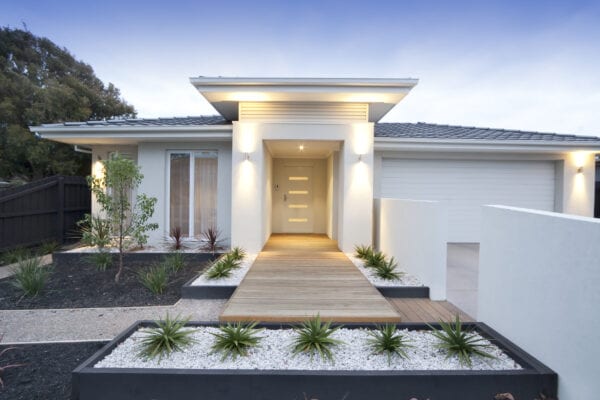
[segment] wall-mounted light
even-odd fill
[[[359,154],[358,157],[358,161],[361,162],[363,161],[363,154]]]
[[[245,152],[244,155],[244,159],[247,161],[251,160],[250,159],[250,154],[249,152]]]
[[[583,166],[579,166],[577,169],[577,172],[578,174],[583,173]]]

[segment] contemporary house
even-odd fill
[[[180,227],[189,237],[196,237],[209,226],[217,226],[233,245],[242,245],[251,251],[259,251],[272,233],[323,233],[336,240],[343,251],[352,251],[353,245],[371,243],[373,233],[373,206],[375,198],[394,198],[444,201],[448,210],[448,242],[479,242],[481,205],[500,204],[593,217],[595,184],[595,153],[600,153],[600,138],[580,136],[417,123],[379,123],[382,117],[400,102],[419,81],[412,79],[197,78],[190,81],[221,115],[182,118],[135,119],[62,123],[31,127],[32,131],[50,140],[91,148],[94,173],[102,173],[97,164],[116,151],[134,158],[145,176],[139,190],[158,199],[154,218],[160,227],[150,240],[161,241],[172,227]]]

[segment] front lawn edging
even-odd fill
[[[403,371],[383,371],[223,370],[126,368],[94,368],[93,366],[141,327],[156,326],[153,321],[138,321],[74,370],[72,384],[72,400],[139,400],[152,398],[157,400],[202,398],[218,400],[257,399],[269,400],[313,398],[326,399],[356,399],[401,400],[413,398],[456,400],[478,400],[491,398],[500,393],[511,393],[515,399],[533,399],[542,394],[551,398],[557,396],[557,374],[504,337],[483,323],[464,323],[465,328],[473,328],[500,348],[510,357],[522,366],[523,370],[489,371],[423,371],[419,370]],[[426,324],[402,324],[396,324],[399,329],[424,330],[429,329]],[[289,324],[260,324],[256,327],[271,329],[288,328]],[[190,322],[187,326],[219,326],[217,322]],[[346,328],[373,328],[368,324],[344,324]]]
[[[237,288],[237,285],[228,286],[218,285],[211,286],[207,285],[192,285],[199,278],[196,276],[184,284],[181,289],[181,299],[229,299]]]
[[[404,286],[400,287],[386,286],[375,286],[378,290],[384,297],[393,298],[429,298],[430,289],[426,286]]]

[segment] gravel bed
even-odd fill
[[[87,342],[83,343],[55,343],[28,345],[10,346],[17,348],[4,353],[0,366],[17,363],[26,365],[15,368],[7,369],[2,378],[4,382],[4,388],[0,388],[0,399],[5,400],[66,400],[71,399],[71,372],[82,362],[102,347],[106,343],[100,342]],[[0,346],[0,350],[8,346]]]
[[[257,256],[256,254],[247,254],[243,261],[240,263],[240,267],[232,271],[231,275],[227,278],[213,279],[209,279],[206,275],[209,268],[194,281],[190,286],[237,286],[239,285],[254,262]]]
[[[129,249],[125,249],[127,253],[169,253],[175,251],[171,244],[165,243],[166,244],[151,245],[147,245],[142,248],[137,247],[133,247]],[[205,249],[203,245],[199,242],[191,242],[185,245],[178,251],[182,253],[202,253],[211,254],[211,251]],[[95,246],[79,246],[64,252],[71,253],[94,253],[99,251],[99,248]],[[118,247],[106,247],[102,250],[113,253],[118,253]],[[218,249],[220,252],[221,248]]]
[[[306,370],[517,370],[522,368],[498,348],[491,344],[488,350],[496,359],[473,357],[471,368],[460,364],[455,357],[446,358],[446,353],[436,348],[437,339],[427,331],[413,331],[403,330],[402,334],[411,340],[412,347],[407,350],[408,360],[394,355],[390,364],[385,354],[373,354],[367,343],[369,336],[366,329],[350,329],[342,328],[331,336],[344,342],[333,350],[334,362],[325,361],[315,355],[312,359],[308,354],[291,355],[292,341],[296,334],[292,329],[265,330],[259,333],[262,338],[258,347],[250,350],[248,356],[221,361],[221,354],[211,354],[210,348],[215,340],[211,332],[216,333],[219,329],[212,327],[193,328],[196,343],[181,352],[176,352],[158,362],[157,360],[146,360],[138,358],[139,343],[145,334],[141,328],[117,347],[106,357],[93,367],[98,368],[156,368],[189,369]]]
[[[353,263],[374,286],[383,287],[422,287],[424,285],[418,277],[409,274],[399,268],[397,269],[403,273],[403,276],[397,280],[386,280],[377,276],[373,270],[364,266],[363,260],[356,257],[352,254],[346,254],[347,256]]]

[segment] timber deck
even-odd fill
[[[319,314],[323,320],[339,322],[401,322],[401,316],[396,310],[362,274],[338,248],[336,242],[322,235],[273,235],[257,258],[247,274],[230,299],[220,317],[221,321],[297,322]]]

